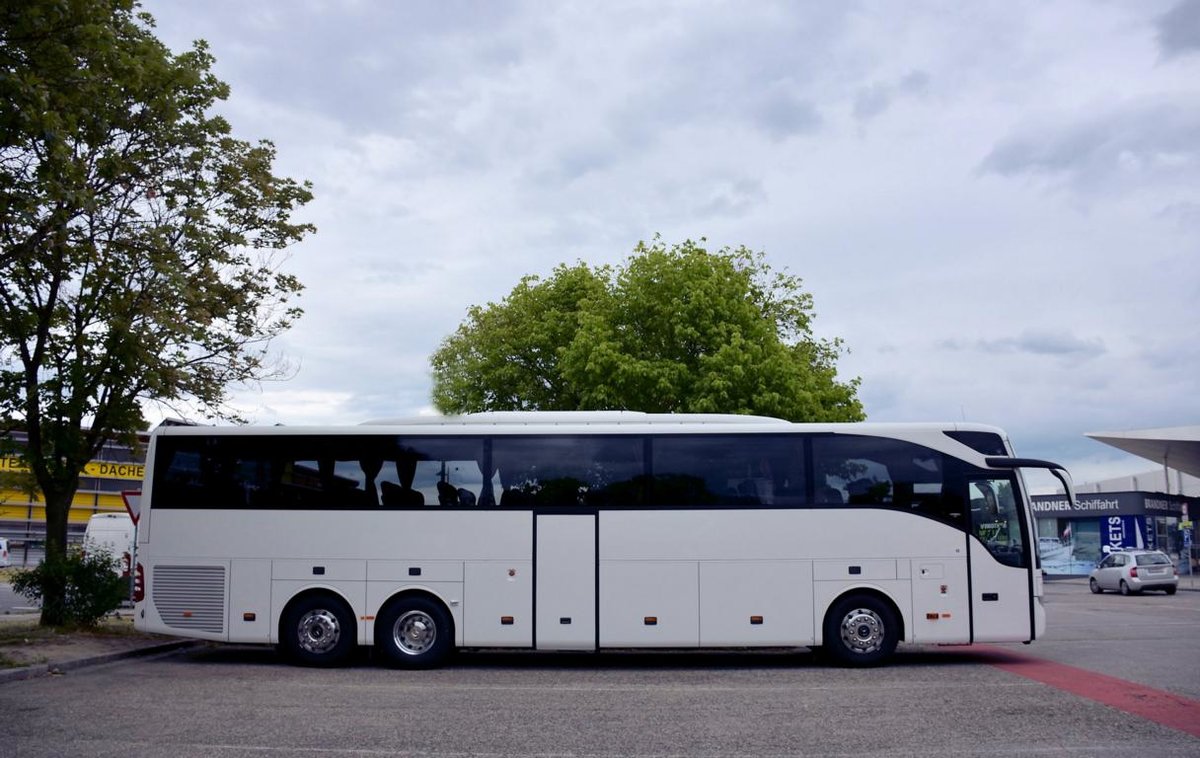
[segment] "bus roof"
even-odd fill
[[[962,431],[991,432],[1006,438],[1004,431],[996,426],[965,422],[835,422],[795,423],[772,417],[731,414],[664,414],[633,411],[508,411],[449,416],[426,416],[372,420],[356,425],[292,426],[159,426],[153,431],[154,435],[187,436],[231,435],[310,435],[319,434],[360,435],[407,433],[418,434],[437,434],[441,430],[453,434],[493,432],[503,434],[527,432],[531,427],[543,428],[550,434],[570,433],[572,429],[593,432],[639,433],[736,432],[758,433],[788,431],[812,433],[861,434],[884,436]]]
[[[589,425],[642,424],[788,424],[785,420],[772,417],[734,414],[670,413],[649,413],[638,411],[615,410],[611,411],[503,411],[485,412],[453,416],[423,416],[394,419],[367,420],[364,425],[408,426],[415,425]]]

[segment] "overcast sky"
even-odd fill
[[[292,249],[288,266],[306,285],[303,319],[276,346],[294,365],[294,378],[237,394],[236,403],[257,423],[349,423],[429,412],[429,355],[474,305],[502,299],[524,274],[548,274],[559,262],[617,263],[657,232],[669,243],[705,237],[714,248],[742,245],[765,252],[769,265],[799,275],[815,299],[817,337],[845,339],[841,378],[862,377],[861,396],[871,421],[977,421],[1005,427],[1020,455],[1058,459],[1081,481],[1151,469],[1154,465],[1082,437],[1085,432],[1200,424],[1200,0],[1116,2],[410,2],[147,0],[161,39],[178,52],[203,37],[233,95],[221,108],[243,139],[271,139],[278,147],[277,173],[314,182],[315,199],[301,214],[320,231]]]

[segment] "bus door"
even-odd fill
[[[596,547],[597,514],[535,514],[536,541],[535,556],[535,646],[540,649],[591,650],[596,649],[597,627],[596,607],[597,603]]]
[[[990,641],[1025,641],[1033,638],[1033,602],[1030,578],[1031,546],[1025,536],[1026,530],[1013,475],[1005,473],[985,478],[971,478],[968,484],[971,519],[970,555],[973,625],[976,639],[985,638]]]

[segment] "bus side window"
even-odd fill
[[[816,484],[814,499],[817,505],[848,505],[879,507],[918,513],[965,528],[963,499],[947,481],[948,457],[936,451],[907,441],[861,435],[819,435],[812,438],[813,462]]]
[[[497,437],[493,439],[493,460],[502,485],[501,505],[507,507],[597,507],[607,505],[639,505],[643,503],[643,438],[624,436],[563,435],[539,437]]]
[[[652,502],[656,505],[676,506],[705,505],[755,506],[804,506],[806,484],[804,471],[802,438],[796,435],[741,435],[707,434],[683,436],[667,435],[652,438]]]

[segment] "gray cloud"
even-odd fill
[[[1064,178],[1085,189],[1096,189],[1116,180],[1126,183],[1136,183],[1141,175],[1153,173],[1160,177],[1176,173],[1200,177],[1200,103],[1154,102],[1127,104],[1103,113],[1074,117],[1065,123],[1029,125],[998,143],[977,167],[979,172],[1010,176],[1029,174]]]
[[[792,93],[782,92],[772,92],[763,99],[755,110],[755,124],[765,133],[776,139],[784,139],[791,136],[815,132],[822,125],[822,118],[816,107],[809,101]]]
[[[991,339],[967,340],[956,338],[941,341],[940,348],[956,352],[975,351],[990,353],[1025,353],[1035,355],[1080,358],[1090,358],[1105,354],[1106,350],[1103,340],[1096,338],[1085,339],[1066,332],[1027,330],[1016,336]]]
[[[891,87],[877,83],[859,90],[855,97],[853,111],[855,118],[865,120],[872,118],[884,112],[891,103],[892,91]]]
[[[1156,23],[1158,32],[1157,36],[1160,49],[1164,58],[1170,58],[1200,51],[1200,0],[1183,0],[1159,18]]]
[[[767,196],[762,183],[757,180],[744,178],[730,181],[721,181],[713,183],[707,190],[707,198],[697,204],[694,211],[698,216],[740,216],[764,202]]]
[[[871,119],[885,112],[892,104],[897,95],[908,96],[919,95],[927,91],[930,78],[925,71],[915,70],[907,74],[894,84],[881,83],[877,82],[859,89],[854,99],[853,114],[856,119],[863,121]]]

